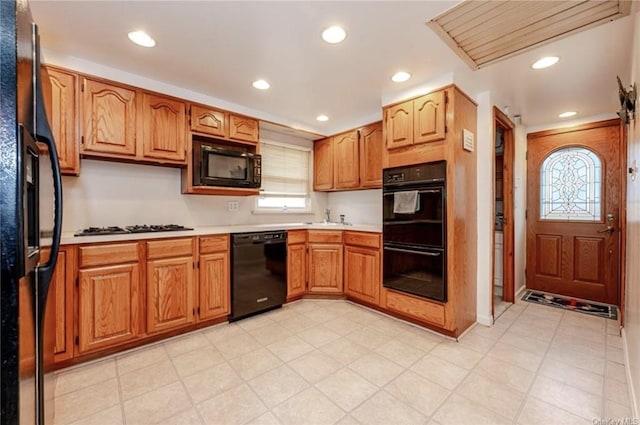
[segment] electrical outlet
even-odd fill
[[[237,201],[229,201],[228,204],[228,211],[233,212],[237,212],[239,209],[239,202]]]

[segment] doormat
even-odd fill
[[[608,319],[617,320],[617,307],[612,305],[583,301],[567,297],[559,296],[537,291],[527,290],[521,300],[574,311]]]

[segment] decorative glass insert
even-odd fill
[[[540,220],[601,221],[601,200],[602,168],[600,158],[591,150],[580,147],[567,147],[551,153],[542,164],[540,172]]]

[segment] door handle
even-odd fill
[[[608,233],[610,234],[614,232],[615,230],[616,229],[612,226],[608,226],[604,229],[598,230],[598,233]]]

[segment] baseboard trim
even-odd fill
[[[629,364],[629,355],[625,328],[622,328],[621,333],[623,345],[623,349],[625,361],[625,369],[627,382],[629,393],[631,400],[631,406],[633,418],[638,418],[638,405]]]
[[[492,326],[494,322],[493,320],[493,316],[491,315],[478,315],[477,318],[477,323],[486,326]]]
[[[515,302],[521,299],[523,294],[527,289],[526,285],[523,285],[514,295]]]

